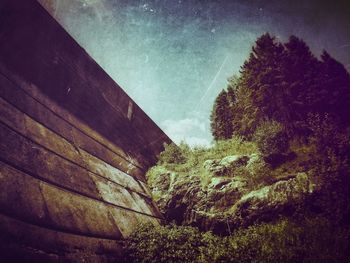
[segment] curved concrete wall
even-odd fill
[[[163,148],[163,144],[172,142],[155,124],[58,24],[35,0],[20,1],[2,0],[0,4],[0,186],[0,250],[2,258],[12,263],[16,260],[38,262],[105,262],[117,260],[120,253],[120,240],[128,235],[139,222],[158,223],[163,219],[152,201],[143,174],[156,160],[156,156]]]

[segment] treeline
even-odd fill
[[[216,99],[211,117],[211,130],[215,140],[229,139],[233,136],[240,136],[249,140],[253,138],[255,133],[264,122],[276,121],[284,127],[288,137],[308,137],[312,132],[310,127],[313,119],[318,118],[331,120],[338,127],[344,128],[350,126],[350,78],[349,74],[342,64],[337,61],[324,50],[319,60],[314,56],[305,42],[292,35],[287,43],[281,43],[268,34],[264,34],[256,41],[248,59],[241,68],[240,75],[229,79],[228,88],[220,93]]]

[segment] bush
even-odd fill
[[[217,141],[212,148],[209,149],[206,154],[207,154],[206,158],[209,159],[220,159],[230,155],[249,155],[253,154],[257,152],[257,148],[254,142],[245,141],[240,137],[234,137],[228,140],[218,141]]]
[[[334,226],[324,219],[318,218],[305,219],[298,223],[285,219],[279,221],[275,223],[255,225],[245,229],[239,229],[230,236],[226,237],[220,237],[209,232],[203,233],[192,227],[166,226],[155,226],[147,225],[141,226],[125,241],[125,262],[204,262],[261,263],[270,262],[277,263],[312,262],[323,263],[350,262],[349,228]]]
[[[253,138],[257,145],[261,153],[266,156],[271,155],[279,155],[287,152],[289,148],[289,141],[286,133],[283,126],[279,122],[271,120],[273,121],[266,121],[262,122],[256,130]]]
[[[198,229],[191,227],[180,227],[175,225],[165,226],[154,226],[150,224],[142,225],[129,237],[125,244],[126,252],[126,262],[171,262],[195,262],[200,253],[200,247],[203,245],[202,236]]]
[[[314,209],[320,210],[326,216],[334,221],[342,221],[349,222],[350,218],[350,135],[350,128],[346,128],[340,126],[335,117],[328,114],[309,114],[308,123],[312,134],[309,139],[310,143],[315,147],[315,152],[312,159],[312,167],[310,170],[310,174],[317,183],[320,189],[318,194],[311,203]]]
[[[255,262],[288,262],[292,263],[297,262],[315,262],[319,263],[338,262],[349,262],[349,245],[348,241],[349,235],[349,229],[341,228],[336,228],[327,221],[318,217],[313,219],[307,219],[300,223],[296,223],[292,221],[285,219],[273,224],[264,224],[252,226],[246,229],[238,230],[233,236],[229,238],[230,244],[230,255],[234,262],[248,263]]]
[[[177,164],[181,164],[186,162],[186,158],[185,155],[180,147],[173,143],[169,144],[165,144],[164,147],[165,148],[163,152],[160,153],[159,158],[159,162],[162,163]]]

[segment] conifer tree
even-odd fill
[[[235,103],[236,98],[234,90],[235,89],[231,86],[230,85],[227,89],[227,97],[229,106],[232,110],[232,108]]]
[[[350,76],[344,66],[333,58],[324,50],[321,56],[322,62],[322,66],[320,82],[320,87],[318,96],[321,100],[319,106],[319,113],[328,112],[333,115],[333,118],[337,118],[342,126],[347,127],[350,125]]]
[[[234,111],[234,126],[239,127],[237,133],[249,140],[262,120],[267,119],[278,119],[278,109],[280,105],[283,105],[283,101],[280,101],[281,96],[279,96],[281,87],[280,82],[282,72],[281,67],[281,60],[284,54],[284,48],[280,43],[276,43],[275,39],[268,34],[263,34],[256,42],[248,59],[241,68],[240,87],[237,93],[237,102]]]
[[[285,117],[284,119],[279,121],[286,127],[290,137],[297,134],[304,137],[307,133],[307,129],[305,129],[305,121],[307,118],[307,114],[312,110],[315,99],[314,91],[318,89],[318,76],[320,68],[320,64],[316,57],[312,53],[306,43],[301,39],[291,35],[288,42],[284,44],[285,48],[285,55],[283,59],[283,80],[285,85],[284,102],[283,110],[281,109]]]
[[[221,140],[228,139],[232,137],[232,113],[228,97],[228,93],[224,90],[222,90],[216,99],[214,105],[211,116],[211,129],[214,140]]]

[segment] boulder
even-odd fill
[[[251,154],[249,157],[249,159],[246,165],[246,168],[249,169],[253,168],[258,165],[263,164],[265,163],[262,155],[258,154]]]
[[[292,214],[298,206],[300,206],[307,196],[311,195],[315,189],[315,185],[311,182],[306,173],[298,173],[294,178],[292,177],[287,180],[282,180],[275,183],[257,190],[249,192],[241,197],[230,210],[231,221],[236,225],[248,226],[256,222],[267,221],[272,220],[283,214],[288,215]]]
[[[223,188],[233,180],[229,178],[219,177],[212,177],[210,183],[208,186],[209,189],[214,189],[218,190]]]
[[[235,169],[245,166],[248,162],[250,158],[249,156],[243,155],[231,155],[233,156],[228,156],[218,160],[206,160],[203,165],[204,169],[211,173],[215,176],[233,176],[234,174]]]

